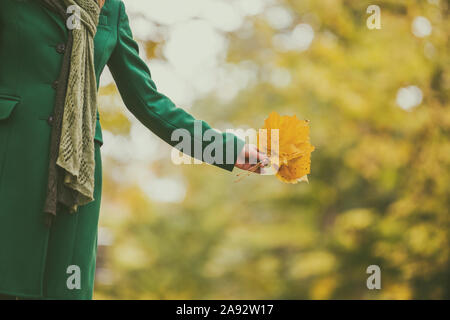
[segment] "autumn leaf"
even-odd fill
[[[276,112],[272,112],[266,120],[262,129],[268,130],[266,135],[264,130],[258,137],[258,143],[259,149],[270,157],[272,165],[275,169],[280,168],[275,176],[282,181],[288,183],[296,183],[300,181],[308,181],[307,176],[310,172],[311,153],[315,149],[310,143],[310,139],[309,135],[310,129],[308,120],[300,120],[295,116],[281,116]],[[272,130],[278,130],[274,133]]]

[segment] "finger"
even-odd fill
[[[258,152],[258,161],[261,162],[262,162],[263,167],[269,165],[270,161],[269,157],[267,156],[268,155],[262,152]]]
[[[249,164],[255,165],[256,164],[259,162],[259,157],[257,149],[254,147],[250,147],[247,154],[246,155],[246,163]]]
[[[261,173],[262,168],[260,167],[258,167],[258,169],[254,171],[254,173],[258,174],[262,174]]]

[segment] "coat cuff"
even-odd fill
[[[226,160],[223,164],[216,164],[216,166],[226,170],[232,172],[234,168],[237,161],[237,159],[245,145],[245,141],[239,138],[235,135],[230,133],[225,133],[226,137],[224,145],[224,151],[225,159],[227,159],[226,155],[227,145],[229,143],[233,143],[234,147],[233,162],[228,164]]]

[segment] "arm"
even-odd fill
[[[194,136],[195,119],[183,109],[177,107],[169,98],[157,91],[156,86],[151,77],[151,73],[146,64],[139,56],[137,43],[133,40],[128,18],[123,4],[121,2],[118,31],[118,42],[108,63],[110,69],[126,106],[137,118],[144,125],[170,145],[174,146],[179,142],[171,140],[172,132],[177,129],[186,129],[190,132],[192,152],[182,151],[203,161],[202,156],[194,153],[194,144],[201,144],[203,151],[210,141],[204,142],[201,136]],[[223,161],[219,163],[209,163],[232,172],[239,154],[243,153],[244,142],[231,133],[222,133],[223,145]],[[227,147],[230,143],[235,147],[228,150],[234,150],[233,163],[226,163],[227,155]],[[203,133],[212,128],[206,122],[200,121]]]

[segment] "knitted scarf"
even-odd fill
[[[80,15],[75,17],[75,28],[69,29],[61,71],[57,83],[51,136],[47,193],[44,210],[47,215],[47,223],[51,223],[51,216],[55,216],[60,203],[68,208],[71,213],[76,212],[79,207],[93,201],[95,161],[94,152],[94,139],[96,123],[97,101],[97,86],[94,65],[94,38],[97,28],[101,6],[104,4],[104,0],[41,0],[46,6],[60,14],[65,22],[68,17],[67,10],[70,6],[75,6]]]

